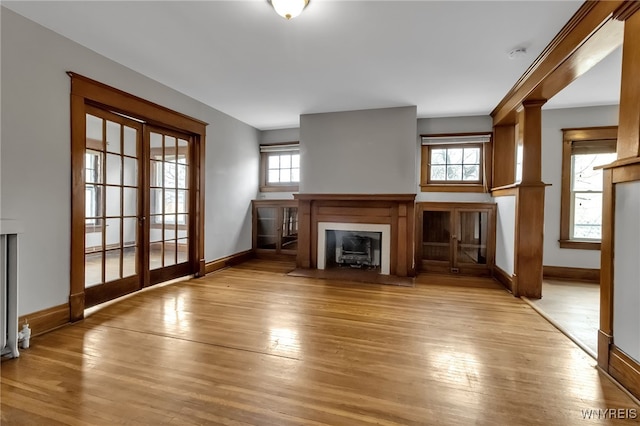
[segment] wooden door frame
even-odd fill
[[[138,119],[155,126],[171,129],[191,135],[193,139],[193,159],[192,163],[195,185],[191,190],[195,192],[196,205],[193,213],[194,231],[193,255],[188,273],[197,276],[205,276],[204,243],[204,218],[205,151],[206,123],[112,87],[75,73],[67,72],[71,79],[71,92],[70,96],[71,116],[71,213],[70,288],[69,304],[71,321],[81,320],[84,316],[85,303],[84,268],[84,217],[85,213],[84,168],[85,134],[86,120],[85,115],[86,105],[91,105]]]

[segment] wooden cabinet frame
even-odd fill
[[[284,215],[285,208],[298,208],[298,202],[295,200],[252,200],[252,246],[257,255],[295,255],[297,252],[297,243],[295,248],[291,248],[284,242],[285,236],[283,233]],[[272,249],[258,248],[259,217],[258,208],[273,208],[275,211],[274,222],[274,229],[275,247]],[[298,216],[297,221],[300,221]]]
[[[472,275],[490,275],[495,261],[495,229],[496,205],[492,203],[457,203],[435,202],[416,203],[416,265],[420,270],[428,272],[448,273],[453,272]],[[487,214],[486,235],[486,263],[482,264],[462,263],[457,261],[459,238],[456,231],[460,223],[460,214],[465,212],[481,212]],[[451,237],[448,260],[423,260],[423,254],[424,247],[423,242],[424,223],[423,218],[424,212],[430,211],[450,212],[449,227],[454,233]]]

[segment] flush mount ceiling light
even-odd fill
[[[310,0],[267,0],[278,14],[288,20],[294,18],[300,14],[308,4]]]
[[[518,47],[510,51],[508,54],[509,59],[518,59],[523,57],[526,56],[527,50],[526,52],[526,48],[522,47]]]

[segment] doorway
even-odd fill
[[[69,74],[72,78],[72,227],[70,307],[72,320],[82,319],[85,309],[155,284],[188,275],[204,276],[204,228],[203,223],[204,135],[207,124],[75,74]]]

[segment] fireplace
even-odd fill
[[[370,276],[413,277],[415,273],[414,258],[414,204],[415,194],[307,194],[303,193],[294,195],[299,204],[299,242],[297,256],[297,269],[329,271],[336,269],[350,272],[350,276],[358,272]]]
[[[387,224],[371,224],[351,223],[319,222],[317,234],[317,269],[344,268],[354,268],[368,270],[373,270],[386,275],[390,275],[390,254],[391,226]]]

